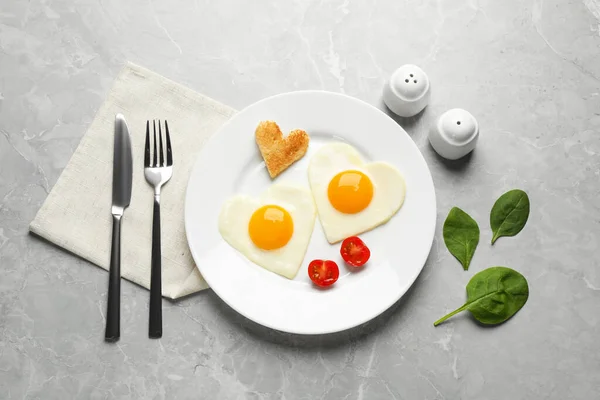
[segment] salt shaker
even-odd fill
[[[456,160],[466,155],[474,149],[478,140],[479,134],[479,127],[475,118],[467,110],[456,108],[447,111],[439,117],[435,124],[431,129],[429,133],[429,140],[432,146],[439,155],[450,160]]]
[[[416,115],[427,106],[430,96],[430,85],[429,78],[422,69],[415,65],[410,64],[406,64],[397,69],[391,76],[389,80],[384,86],[383,99],[388,108],[396,114],[402,117],[410,117]]]

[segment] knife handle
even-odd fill
[[[119,340],[120,336],[120,285],[121,281],[120,264],[121,242],[120,238],[121,228],[121,215],[113,215],[113,227],[110,266],[109,273],[109,281],[107,305],[105,340],[113,342]]]
[[[161,238],[160,215],[160,200],[159,195],[155,195],[154,202],[152,240],[151,276],[150,291],[149,320],[149,338],[162,338],[162,304],[161,253]]]

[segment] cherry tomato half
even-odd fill
[[[364,265],[368,261],[370,257],[370,250],[362,240],[356,236],[352,236],[347,238],[343,241],[340,249],[340,253],[345,262],[350,265],[355,267],[359,267]]]
[[[314,260],[309,263],[308,269],[308,274],[313,283],[321,287],[326,287],[331,285],[336,282],[339,276],[339,270],[338,266],[334,261],[328,260]]]

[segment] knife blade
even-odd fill
[[[105,337],[105,341],[117,341],[120,337],[120,283],[121,275],[120,271],[121,235],[121,222],[125,209],[130,205],[132,188],[132,155],[131,140],[126,120],[122,114],[115,115],[114,134],[113,171],[112,204],[111,211],[113,218],[113,223],[111,253],[109,275],[109,280]]]
[[[117,114],[115,118],[114,139],[113,177],[112,199],[113,215],[117,212],[121,212],[130,205],[132,186],[132,157],[131,140],[128,127],[125,119],[122,114]]]

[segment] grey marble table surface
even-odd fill
[[[600,0],[337,0],[329,1],[153,0],[1,0],[0,13],[0,399],[595,399],[600,398]],[[103,343],[107,273],[29,234],[28,226],[81,139],[125,61],[134,62],[238,109],[273,94],[302,89],[320,89],[342,92],[381,107],[381,89],[386,78],[401,64],[416,63],[428,73],[432,82],[431,104],[420,117],[399,121],[416,142],[432,171],[438,202],[438,225],[432,251],[421,275],[406,296],[382,316],[351,331],[320,337],[294,336],[267,330],[238,315],[209,290],[175,302],[164,301],[165,336],[160,340],[147,339],[148,291],[127,282],[122,283],[122,339],[116,346]],[[509,322],[493,328],[480,327],[466,313],[434,329],[432,322],[465,301],[465,285],[474,273],[495,264],[519,269],[529,280],[530,298],[525,307]],[[481,126],[481,140],[473,154],[460,162],[443,162],[428,145],[427,130],[441,113],[457,106],[474,113]],[[465,209],[480,222],[482,237],[470,271],[465,273],[441,241],[441,225],[451,206]],[[495,199],[506,190],[517,187],[528,191],[532,204],[530,220],[518,237],[504,238],[490,247],[489,211]]]

